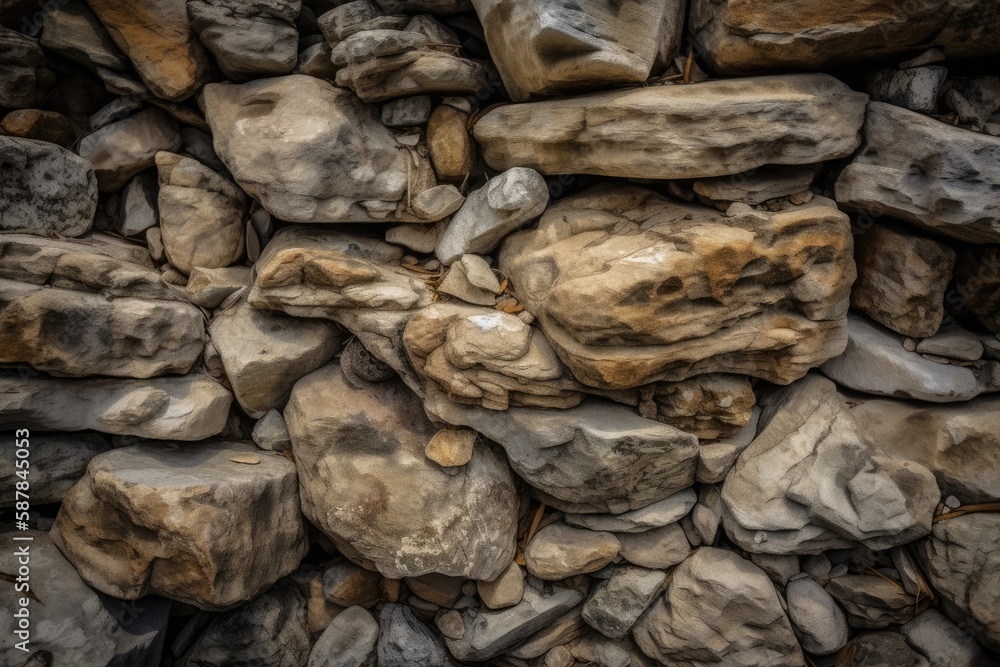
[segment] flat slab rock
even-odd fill
[[[308,548],[300,512],[294,464],[278,454],[264,454],[252,444],[205,442],[195,444],[146,443],[114,450],[92,459],[85,475],[66,495],[52,531],[53,540],[91,586],[114,597],[133,600],[152,592],[205,609],[224,609],[253,599],[282,577],[294,571]],[[253,465],[233,460],[258,461]]]
[[[690,85],[656,86],[607,91],[550,101],[502,106],[484,115],[473,128],[488,166],[498,170],[529,166],[543,174],[588,174],[649,179],[701,178],[739,173],[769,164],[809,164],[849,156],[859,145],[866,95],[851,91],[846,85],[826,74],[805,74],[714,81]]]
[[[624,389],[659,380],[679,381],[702,373],[721,372],[747,374],[784,385],[804,375],[809,369],[843,352],[846,342],[845,317],[855,272],[848,216],[824,205],[771,214],[746,209],[730,217],[705,207],[671,201],[642,188],[625,186],[594,189],[556,203],[540,218],[537,228],[509,236],[498,261],[553,347],[581,383],[602,389]]]

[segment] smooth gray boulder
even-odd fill
[[[368,611],[358,606],[352,606],[339,613],[322,633],[311,650],[307,667],[375,667],[377,656],[377,644],[379,637],[379,625]]]
[[[831,595],[807,575],[802,574],[792,578],[786,585],[785,593],[789,618],[805,652],[817,655],[829,655],[838,651],[848,642],[849,630],[846,617]]]
[[[444,667],[446,663],[446,653],[441,639],[426,625],[415,616],[409,606],[401,604],[387,604],[379,615],[379,632],[377,645],[378,667]]]
[[[298,34],[294,22],[301,9],[301,0],[267,0],[263,2],[248,3],[235,0],[187,0],[187,10],[191,26],[202,42],[213,54],[226,78],[235,81],[290,73],[298,62]]]

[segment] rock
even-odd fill
[[[784,385],[804,375],[808,369],[844,351],[848,289],[855,275],[847,216],[824,205],[772,214],[747,209],[728,218],[710,209],[668,200],[645,189],[629,186],[594,189],[560,201],[545,212],[536,229],[514,234],[505,241],[498,263],[554,348],[578,380],[591,387],[623,389],[659,380],[677,381],[708,372],[748,374]],[[764,277],[782,274],[780,284]]]
[[[101,191],[118,191],[134,176],[144,169],[154,166],[157,153],[161,151],[174,152],[180,148],[181,140],[176,122],[160,109],[150,108],[105,126],[80,140],[79,155],[92,164],[97,177],[98,185]]]
[[[108,433],[158,439],[198,441],[220,433],[224,428],[232,398],[229,392],[207,375],[197,372],[186,375],[144,380],[112,379],[61,379],[53,378],[0,376],[0,427],[39,429],[54,431],[95,430]]]
[[[950,248],[934,240],[904,233],[884,225],[876,225],[855,239],[858,278],[852,289],[851,304],[879,323],[903,335],[923,338],[931,336],[939,329],[944,316],[944,297],[955,265],[956,253]]]
[[[758,554],[750,553],[750,560],[761,569],[779,586],[786,586],[790,579],[801,572],[799,557],[794,555],[782,555]]]
[[[625,407],[590,399],[577,407],[561,410],[518,408],[496,411],[446,401],[438,392],[429,391],[424,406],[434,419],[458,426],[468,426],[504,447],[512,468],[551,506],[569,512],[623,512],[644,507],[692,485],[697,453],[697,438],[666,425],[639,417]]]
[[[464,622],[460,613],[454,610],[451,610],[438,617],[435,623],[442,636],[449,639],[459,639],[463,638],[465,633]]]
[[[965,361],[977,361],[983,356],[984,348],[978,337],[973,333],[952,322],[943,327],[934,335],[919,342],[916,347],[916,353],[934,355]]]
[[[52,531],[52,539],[93,588],[122,599],[137,599],[152,592],[205,609],[222,610],[253,599],[285,575],[295,570],[307,550],[304,528],[298,513],[298,495],[294,466],[282,456],[264,456],[258,465],[249,466],[231,461],[231,457],[258,451],[253,445],[213,442],[190,445],[139,444],[102,454],[90,461],[86,475],[67,493]]]
[[[1000,573],[1000,514],[978,513],[950,518],[934,523],[933,534],[919,544],[916,553],[930,584],[940,597],[942,611],[969,631],[988,648],[994,651],[1000,650]]]
[[[90,459],[112,448],[109,442],[98,434],[89,433],[73,434],[35,434],[30,437],[31,451],[29,468],[30,480],[30,498],[33,504],[59,503],[67,492],[84,473]],[[0,482],[13,489],[19,480],[16,455],[15,438],[9,438],[0,443],[0,450],[4,455],[0,463]],[[13,507],[16,499],[13,493],[0,501],[4,506]]]
[[[38,41],[44,48],[90,68],[102,67],[114,70],[124,70],[130,66],[128,58],[121,52],[104,27],[85,3],[73,0],[45,8],[42,20],[42,31]]]
[[[251,417],[260,417],[270,409],[282,409],[287,401],[296,382],[326,364],[340,348],[344,336],[333,323],[324,320],[288,317],[255,309],[241,301],[233,307],[218,314],[208,330],[220,357],[238,403]]]
[[[131,179],[121,192],[120,201],[114,228],[120,235],[127,237],[144,237],[147,230],[159,225],[159,214],[157,206],[157,197],[158,193],[157,180],[151,171],[141,172]]]
[[[982,648],[973,637],[965,632],[937,609],[928,609],[900,627],[899,631],[905,638],[908,644],[928,658],[931,667],[986,667],[988,658]]]
[[[339,366],[331,364],[297,382],[284,415],[291,435],[305,515],[346,554],[392,579],[431,572],[487,580],[501,574],[513,557],[518,505],[513,479],[506,465],[487,447],[475,447],[470,463],[447,472],[424,456],[424,446],[438,430],[425,418],[419,399],[397,380],[373,384],[359,380],[349,386]]]
[[[160,152],[155,158],[159,176],[158,208],[164,249],[171,264],[187,275],[196,267],[214,269],[228,266],[242,257],[244,250],[245,220],[248,207],[247,198],[238,187],[196,160],[172,153]]]
[[[313,647],[309,657],[308,667],[374,667],[377,656],[376,649],[379,633],[379,626],[371,614],[360,607],[352,606],[340,613],[323,632]]]
[[[301,0],[272,0],[251,5],[233,0],[210,2],[206,0],[188,0],[187,7],[192,29],[197,33],[201,41],[216,58],[220,68],[229,80],[240,81],[255,77],[289,74],[298,62],[298,33],[293,24],[301,9]]]
[[[68,237],[79,237],[91,227],[97,207],[98,191],[95,174],[87,161],[58,146],[37,140],[0,136],[0,232],[23,232],[44,236],[56,233]]]
[[[350,384],[355,378],[368,382],[381,382],[398,377],[391,367],[374,356],[363,346],[357,338],[352,338],[347,343],[339,359],[343,371]]]
[[[387,102],[382,106],[381,115],[382,123],[388,127],[412,127],[426,124],[431,114],[432,104],[430,95],[418,95],[413,97],[401,98]]]
[[[40,47],[37,40],[0,25],[0,62],[3,66],[0,76],[0,106],[10,109],[31,108],[41,101],[45,93],[55,82],[54,72],[50,69],[43,51]]]
[[[251,268],[244,266],[234,266],[214,269],[197,267],[192,268],[185,289],[190,302],[207,309],[217,308],[233,294],[241,290],[248,291],[252,283]]]
[[[853,662],[858,667],[929,667],[929,663],[920,655],[907,646],[905,639],[897,632],[883,631],[877,632],[864,633],[853,639]]]
[[[808,191],[816,174],[815,168],[792,166],[766,166],[741,174],[697,180],[692,185],[693,192],[705,203],[726,211],[730,203],[737,202],[755,206],[770,200]]]
[[[691,548],[680,526],[676,523],[639,533],[616,533],[615,535],[621,546],[619,554],[624,560],[644,568],[665,569],[680,563],[689,555]]]
[[[123,2],[116,0],[88,0],[88,4],[107,29],[112,39],[129,58],[143,81],[157,97],[175,101],[186,99],[204,84],[208,74],[208,56],[189,24],[185,0],[127,0]]]
[[[95,132],[112,123],[123,120],[143,107],[143,99],[137,95],[126,95],[115,98],[90,116],[87,123],[90,130]]]
[[[906,108],[913,111],[929,114],[935,111],[939,95],[947,77],[948,72],[945,67],[929,66],[895,70],[890,69],[877,71],[869,74],[868,91],[874,101],[883,102]]]
[[[422,220],[430,221],[441,220],[460,209],[466,199],[454,185],[440,185],[425,190],[413,198],[411,206],[414,214]],[[442,230],[436,225],[434,229],[435,238],[441,234]],[[434,251],[432,246],[427,252]]]
[[[527,639],[537,632],[557,627],[557,632],[562,632],[564,624],[557,620],[583,601],[584,595],[573,589],[553,586],[551,594],[545,595],[529,585],[525,589],[522,601],[513,607],[494,611],[481,610],[474,617],[467,612],[463,613],[466,631],[464,637],[458,640],[446,639],[445,643],[452,656],[461,661],[485,661],[505,653],[516,646],[522,651]],[[534,657],[545,652],[549,647],[541,649]]]
[[[807,575],[800,575],[790,580],[786,587],[786,595],[789,618],[805,652],[816,655],[829,655],[837,652],[848,642],[849,630],[844,613],[831,596],[823,588]]]
[[[772,583],[760,569],[732,552],[703,546],[676,568],[665,594],[641,617],[633,628],[634,639],[644,654],[660,662],[683,661],[694,667],[710,664],[804,666],[804,659]]]
[[[387,243],[403,246],[417,253],[424,254],[433,253],[438,240],[444,229],[444,223],[439,222],[433,225],[419,224],[405,224],[387,229],[385,238]]]
[[[739,456],[752,442],[756,436],[760,412],[760,407],[754,406],[751,411],[751,416],[747,424],[729,438],[700,444],[698,466],[696,472],[696,481],[707,484],[716,484],[722,482],[735,464]]]
[[[428,443],[425,449],[425,455],[431,460],[444,467],[454,467],[463,466],[471,460],[476,439],[476,433],[470,429],[443,429],[434,435]]]
[[[958,115],[960,123],[972,125],[976,130],[982,130],[991,117],[1000,107],[1000,77],[992,76],[982,77],[957,77],[952,80],[949,87],[944,96],[946,102]]]
[[[684,431],[694,434],[700,439],[719,439],[733,436],[750,421],[756,398],[748,378],[737,375],[715,374],[705,374],[678,382],[654,384],[652,398],[656,411],[656,419]]]
[[[558,524],[553,524],[537,532],[525,549],[524,556],[528,572],[532,575],[544,580],[554,581],[597,571],[609,564],[618,554],[620,547],[618,540],[610,533],[585,530]]]
[[[473,131],[485,160],[495,171],[528,166],[544,174],[587,174],[648,179],[702,178],[740,173],[768,164],[809,164],[849,156],[858,146],[866,96],[849,90],[846,85],[826,74],[798,74],[792,75],[711,81],[693,86],[656,86],[599,92],[559,100],[501,106],[480,117]]]
[[[884,7],[870,0],[858,5],[852,13],[845,15],[822,3],[805,1],[792,16],[765,1],[738,2],[734,0],[696,0],[689,10],[689,29],[696,53],[702,54],[712,70],[727,74],[786,68],[820,69],[828,66],[893,56],[932,43],[945,50],[951,59],[996,53],[996,49],[987,36],[999,27],[998,19],[989,9],[992,5],[976,1],[919,2]]]
[[[585,0],[566,7],[535,1],[524,3],[515,14],[500,0],[473,0],[473,5],[482,22],[486,40],[511,98],[516,101],[592,87],[605,88],[613,84],[642,83],[648,78],[655,64],[669,61],[679,50],[685,9],[682,3],[671,0],[630,0],[611,7],[595,0]]]
[[[568,524],[596,531],[605,531],[623,533],[637,533],[669,525],[678,521],[690,512],[697,500],[697,496],[692,489],[686,489],[639,509],[615,515],[587,514],[566,514],[565,519]]]
[[[971,246],[963,249],[955,268],[954,277],[955,285],[967,309],[973,313],[988,330],[995,333],[1000,331],[1000,253],[1000,249],[992,246]]]
[[[923,115],[895,106],[877,102],[870,102],[864,126],[865,147],[842,172],[836,183],[836,200],[848,208],[899,218],[940,234],[972,243],[997,243],[1000,239],[1000,200],[995,192],[1000,176],[997,165],[1000,154],[1000,138],[953,127]]]
[[[466,580],[460,577],[451,577],[435,573],[431,573],[415,577],[408,577],[403,580],[415,596],[425,601],[440,607],[453,607],[462,596],[465,588]],[[470,583],[469,592],[473,592]]]
[[[847,548],[859,542],[873,549],[885,549],[909,542],[930,532],[930,522],[940,495],[931,472],[918,463],[886,456],[866,434],[851,410],[848,402],[838,397],[835,384],[819,376],[812,375],[770,397],[764,408],[758,437],[742,454],[722,486],[722,499],[726,509],[724,523],[727,534],[739,547],[755,553],[786,554],[809,554],[832,548]],[[835,488],[829,485],[830,478],[839,480]]]
[[[278,586],[261,594],[247,604],[215,617],[189,650],[178,662],[178,667],[221,667],[237,664],[304,665],[309,656],[310,646],[305,599],[299,591],[288,582],[280,582]]]
[[[12,546],[0,556],[0,572],[16,573],[20,565],[16,547],[27,546],[30,553],[30,590],[35,600],[30,602],[30,638],[28,646],[35,656],[48,654],[48,661],[22,661],[29,655],[15,645],[20,641],[15,633],[18,623],[13,613],[22,606],[15,601],[27,591],[5,586],[4,603],[11,612],[0,619],[0,659],[6,665],[33,666],[71,664],[75,667],[105,667],[110,664],[155,664],[160,662],[160,652],[165,638],[170,602],[156,596],[128,602],[101,595],[86,585],[72,565],[58,550],[46,532],[31,529],[24,532],[4,532],[2,538]],[[40,468],[34,468],[32,474],[33,479]],[[27,538],[31,541],[15,542],[20,538]],[[37,446],[36,435],[31,442]]]
[[[372,608],[381,599],[380,585],[382,578],[380,574],[362,568],[347,561],[341,561],[328,568],[323,574],[323,589],[325,598],[330,602],[342,607],[348,607],[357,606],[365,608]]]
[[[496,578],[491,581],[477,581],[477,591],[485,606],[491,610],[503,609],[514,606],[520,603],[524,596],[525,591],[524,574],[520,567],[514,561]]]
[[[433,14],[439,14],[448,15],[468,11],[472,9],[470,0],[377,0],[379,5],[386,11],[392,13],[404,12],[408,13],[427,12]]]
[[[836,599],[845,610],[849,624],[857,628],[877,629],[908,621],[928,604],[926,600],[918,604],[916,598],[891,581],[879,576],[861,575],[846,575],[833,578],[826,586],[826,591]]]
[[[206,118],[212,128],[216,151],[239,185],[278,219],[294,222],[375,221],[415,221],[420,218],[405,212],[409,173],[431,168],[428,161],[398,145],[390,131],[379,121],[375,109],[364,104],[348,92],[311,76],[291,75],[241,84],[208,84],[204,92]],[[406,167],[416,159],[416,168]]]
[[[462,255],[460,260],[454,263],[442,282],[438,287],[438,292],[454,296],[468,303],[487,306],[493,306],[496,302],[496,297],[500,289],[500,283],[487,262],[481,256],[470,254]]]
[[[446,658],[446,654],[440,640],[429,628],[416,618],[407,606],[398,604],[387,604],[379,616],[380,628],[377,645],[378,667],[444,667]]]
[[[6,135],[54,143],[67,148],[74,143],[76,135],[68,119],[60,113],[35,109],[24,109],[8,112],[0,123],[0,131]]]
[[[616,567],[608,580],[598,584],[583,606],[582,614],[585,621],[604,635],[614,639],[621,639],[627,636],[633,625],[661,591],[667,575],[663,572],[625,565]]]
[[[435,249],[436,256],[446,265],[452,264],[468,253],[483,254],[493,251],[508,234],[541,215],[549,201],[548,187],[543,178],[532,169],[515,168],[507,171],[492,180],[485,186],[471,193],[454,217],[448,224]]]
[[[845,353],[821,365],[822,372],[843,387],[870,394],[908,398],[938,403],[968,400],[978,395],[982,390],[972,369],[960,366],[944,365],[925,359],[920,355],[904,349],[902,337],[852,312],[848,317],[848,341]]]
[[[443,181],[462,183],[469,175],[473,168],[474,143],[467,128],[469,114],[446,104],[441,104],[427,117],[427,147],[437,178]]]
[[[327,42],[323,41],[306,48],[299,53],[297,63],[292,73],[306,75],[334,82],[339,67],[333,65],[331,61],[332,50]]]

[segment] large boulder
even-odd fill
[[[563,200],[548,209],[534,229],[509,236],[500,253],[500,266],[560,357],[582,384],[605,389],[627,389],[658,380],[682,380],[702,373],[719,372],[747,374],[783,384],[799,379],[811,368],[842,352],[846,343],[845,319],[851,282],[856,278],[848,216],[827,206],[805,207],[774,214],[744,209],[728,217],[712,209],[672,201],[636,186],[598,188]]]
[[[252,600],[282,577],[296,570],[308,547],[301,517],[294,465],[280,454],[264,453],[251,444],[206,442],[194,444],[145,443],[114,450],[92,459],[85,476],[66,495],[51,533],[54,542],[93,588],[122,599],[137,599],[152,592],[205,609],[225,609]]]
[[[658,86],[613,90],[557,100],[501,106],[482,116],[473,129],[487,163],[497,171],[529,166],[543,174],[590,174],[648,179],[697,178],[735,174],[770,164],[808,164],[848,156],[858,147],[867,96],[850,90],[846,85],[826,74],[805,74],[711,81],[694,85]]]
[[[504,461],[485,446],[477,445],[469,462],[458,468],[444,469],[424,456],[424,448],[438,430],[425,416],[420,400],[397,379],[374,384],[355,377],[348,381],[338,364],[330,364],[297,382],[284,413],[299,474],[303,513],[351,558],[394,579],[433,572],[489,581],[503,572],[513,558],[518,506],[513,476]]]

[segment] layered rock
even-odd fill
[[[475,125],[474,134],[490,167],[499,170],[528,166],[544,174],[588,174],[649,179],[697,178],[734,174],[770,164],[807,164],[848,156],[859,146],[866,96],[852,91],[835,78],[820,73],[712,81],[688,86],[658,86],[601,92],[558,100],[501,106],[485,114]]]
[[[242,81],[254,76],[289,74],[298,62],[298,34],[294,22],[301,9],[301,0],[274,0],[258,3],[245,3],[232,0],[224,2],[210,2],[206,0],[188,0],[187,9],[192,29],[197,33],[201,41],[213,54],[226,77],[234,81]]]
[[[695,435],[700,439],[709,440],[731,437],[750,422],[756,398],[748,378],[736,375],[718,374],[705,374],[684,381],[655,383],[651,395],[651,401],[655,405],[656,419]]]
[[[151,592],[207,609],[224,609],[250,600],[296,569],[307,548],[304,527],[299,513],[295,469],[291,462],[279,455],[258,455],[255,446],[235,443],[200,443],[192,446],[149,443],[115,450],[92,459],[85,476],[66,495],[51,534],[54,542],[92,587],[115,597],[135,600]]]
[[[504,243],[499,264],[561,358],[582,384],[607,389],[623,389],[658,380],[682,380],[701,373],[718,372],[743,373],[784,384],[803,376],[808,369],[844,351],[848,293],[855,274],[847,216],[824,205],[772,214],[745,209],[728,218],[710,209],[674,202],[635,186],[597,189],[561,201],[548,210],[534,230],[514,234]]]

